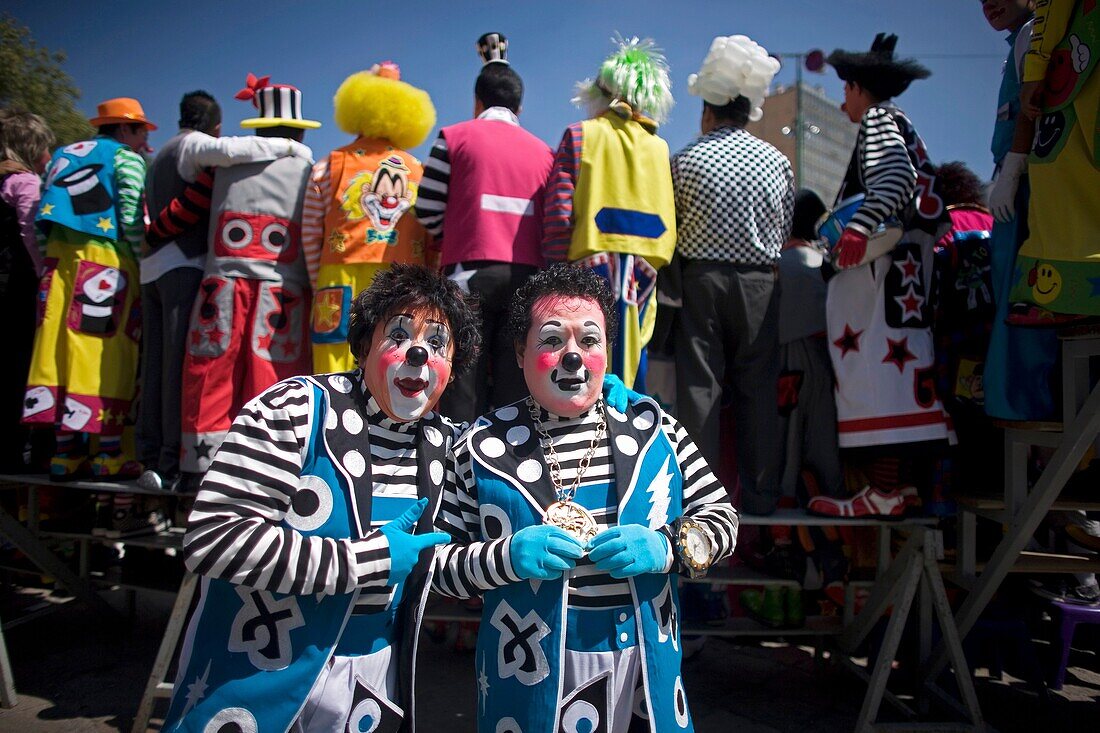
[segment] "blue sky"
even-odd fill
[[[41,44],[68,53],[66,69],[83,92],[79,108],[93,114],[97,100],[118,96],[136,96],[161,129],[151,136],[156,147],[174,132],[180,94],[195,87],[210,90],[223,105],[225,133],[237,135],[239,121],[251,115],[251,106],[233,99],[249,71],[302,88],[306,115],[325,124],[320,130],[307,133],[306,141],[319,156],[349,140],[333,123],[331,98],[344,76],[386,59],[399,63],[404,79],[429,91],[436,106],[439,124],[454,123],[472,115],[472,85],[480,66],[473,44],[482,31],[498,30],[510,37],[509,57],[526,82],[523,125],[553,146],[566,125],[582,116],[569,102],[574,82],[594,74],[615,33],[654,37],[669,59],[677,104],[661,132],[675,151],[697,134],[701,102],[687,93],[686,77],[697,70],[714,35],[746,34],[774,53],[793,53],[818,48],[866,49],[877,30],[899,33],[898,54],[917,57],[934,72],[929,80],[917,82],[898,100],[925,139],[934,161],[963,160],[984,178],[992,172],[989,147],[1002,61],[1008,46],[986,23],[977,0],[805,0],[799,1],[607,0],[535,2],[525,0],[466,2],[458,0],[402,3],[269,0],[260,2],[189,0],[182,2],[60,2],[56,0],[6,0],[5,8],[30,29]],[[841,99],[841,84],[829,69],[822,75],[806,74],[806,81],[822,85],[831,98]],[[794,72],[788,63],[776,79],[790,83]],[[425,156],[434,135],[414,153]]]

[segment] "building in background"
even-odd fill
[[[798,188],[807,188],[816,192],[827,204],[833,201],[845,174],[858,129],[840,109],[840,103],[827,97],[821,88],[802,83],[789,87],[777,86],[767,99],[762,119],[747,125],[748,131],[778,148],[791,162]],[[800,126],[802,131],[801,139],[796,133]]]

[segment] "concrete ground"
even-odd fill
[[[108,626],[75,603],[64,604],[57,611],[4,631],[20,701],[14,709],[0,711],[0,731],[37,733],[129,731],[170,609],[171,595],[145,592],[136,595],[133,620]],[[701,733],[787,731],[803,733],[852,730],[866,687],[852,675],[831,663],[816,665],[810,650],[774,642],[738,642],[710,639],[699,654],[685,663],[684,678],[697,729]],[[1038,693],[1016,677],[994,680],[980,668],[976,685],[984,714],[993,728],[1003,731],[1094,731],[1100,729],[1100,662],[1095,654],[1080,652],[1073,655],[1066,686],[1060,693]],[[472,654],[424,641],[419,686],[420,731],[462,733],[475,731],[474,708],[476,700]],[[12,607],[40,601],[38,596],[0,594],[0,615],[11,618]],[[110,595],[113,604],[125,611],[128,601],[122,592]],[[160,703],[156,713],[163,716],[166,703]],[[1094,650],[1100,633],[1091,638]]]

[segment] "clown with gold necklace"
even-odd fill
[[[693,730],[680,671],[681,652],[676,572],[697,577],[733,551],[739,521],[726,493],[683,428],[651,399],[625,390],[616,378],[603,379],[617,326],[615,305],[604,281],[589,269],[559,264],[532,277],[515,295],[510,321],[530,397],[483,416],[455,443],[436,526],[456,541],[438,550],[433,589],[461,599],[482,593],[485,603],[476,656],[479,731],[539,733],[578,729],[585,720],[591,729],[623,733],[634,724],[650,731]]]

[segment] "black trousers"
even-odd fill
[[[474,261],[461,263],[462,272],[456,278],[454,273],[458,266],[449,266],[444,270],[448,276],[465,284],[465,289],[478,298],[477,305],[482,321],[482,348],[479,356],[466,373],[456,378],[443,394],[440,407],[441,413],[456,421],[471,421],[491,410],[525,397],[528,393],[522,370],[517,363],[513,339],[507,332],[509,305],[515,291],[538,269],[532,266],[497,262]]]
[[[682,267],[683,305],[675,349],[677,373],[677,417],[695,441],[709,465],[717,465],[724,450],[720,440],[719,413],[724,390],[731,396],[736,423],[736,454],[742,489],[741,509],[751,514],[767,514],[773,512],[779,499],[780,433],[777,402],[777,385],[779,369],[778,322],[779,285],[774,268],[747,266],[719,262],[685,259]]]
[[[203,274],[202,270],[191,267],[181,267],[169,271],[153,282],[141,286],[143,327],[141,380],[142,388],[138,416],[138,458],[146,466],[170,478],[179,472],[181,422],[182,374],[191,311]]]
[[[6,471],[21,472],[29,430],[21,424],[23,401],[32,357],[37,315],[37,297],[39,281],[29,257],[22,253],[23,241],[17,241],[10,246],[19,248],[0,284],[0,310],[5,320],[5,358],[0,359],[0,426],[5,437],[0,443],[0,465]]]

